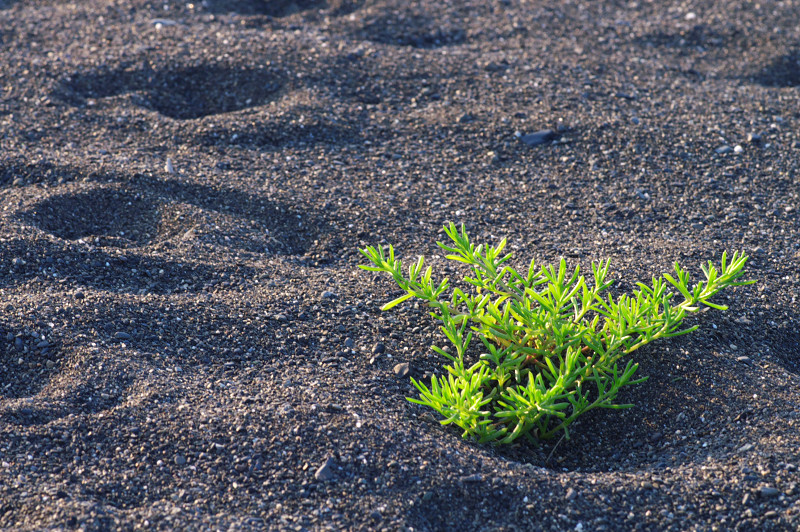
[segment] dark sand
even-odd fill
[[[0,526],[9,530],[210,529],[513,530],[796,530],[800,525],[799,455],[800,289],[800,6],[797,2],[425,1],[390,0],[147,2],[143,0],[0,0]],[[572,427],[572,440],[502,448],[476,445],[405,399],[415,389],[392,369],[405,361],[417,379],[442,369],[429,347],[444,340],[425,310],[408,303],[384,314],[378,307],[401,294],[388,280],[357,269],[359,246],[393,243],[403,258],[425,253],[444,275],[435,245],[444,221],[464,222],[476,241],[494,241],[506,235],[521,262],[566,259],[575,265],[610,256],[621,289],[670,269],[676,259],[699,276],[699,263],[738,248],[751,255],[747,276],[760,282],[722,295],[729,312],[711,311],[689,320],[702,326],[692,335],[656,343],[635,353],[647,384],[626,388],[619,400],[637,405],[629,411],[594,411]],[[529,147],[517,136],[547,129],[557,132],[557,141]]]

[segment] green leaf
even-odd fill
[[[441,414],[440,423],[457,425],[465,436],[481,442],[511,443],[521,438],[532,441],[554,437],[558,432],[569,438],[569,426],[582,414],[594,408],[623,409],[632,405],[615,403],[622,387],[643,383],[648,378],[633,379],[638,366],[629,354],[652,341],[687,334],[699,326],[681,329],[683,318],[703,306],[722,311],[728,307],[710,301],[713,296],[726,288],[751,284],[756,281],[740,281],[748,256],[735,251],[730,258],[723,252],[720,269],[711,262],[699,266],[706,279],[691,286],[689,273],[674,263],[674,274],[651,278],[651,284],[636,283],[634,293],[615,298],[603,293],[614,281],[607,279],[610,261],[591,262],[594,285],[590,287],[577,266],[569,270],[563,257],[557,264],[537,267],[532,259],[524,276],[511,266],[512,253],[501,255],[507,244],[506,238],[493,245],[471,243],[464,224],[458,227],[451,222],[443,227],[453,245],[438,242],[449,260],[469,265],[462,285],[451,288],[448,279],[434,284],[432,267],[424,268],[424,258],[420,257],[407,268],[407,278],[393,246],[358,249],[367,260],[359,269],[387,274],[406,293],[381,307],[386,311],[415,296],[428,304],[431,316],[440,322],[443,334],[456,349],[455,356],[436,346],[431,349],[444,357],[443,375],[431,377],[430,387],[411,378],[420,397],[407,399]],[[473,337],[480,339],[477,350],[472,343]],[[670,284],[679,294],[667,290]]]
[[[381,310],[385,311],[390,309],[407,300],[417,295],[413,293],[408,293],[382,306]]]

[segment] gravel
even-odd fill
[[[215,529],[511,530],[795,530],[800,528],[799,458],[800,286],[800,84],[796,3],[670,2],[447,2],[386,0],[147,2],[0,0],[0,416],[0,528],[11,530]],[[760,281],[719,298],[730,310],[691,317],[699,331],[645,347],[635,354],[646,383],[625,389],[620,399],[635,408],[591,412],[572,427],[569,439],[505,447],[478,446],[428,409],[404,400],[417,394],[409,377],[427,382],[447,364],[429,348],[447,341],[425,307],[409,301],[384,313],[379,308],[402,294],[391,281],[359,269],[359,247],[391,244],[407,266],[422,252],[437,278],[459,279],[462,269],[446,266],[435,243],[447,221],[464,222],[476,243],[507,239],[516,262],[550,263],[563,257],[587,270],[594,259],[609,257],[621,292],[680,262],[698,277],[700,264],[737,248],[750,254],[747,275]]]

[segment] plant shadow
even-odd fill
[[[757,409],[751,397],[764,394],[759,360],[753,354],[768,352],[773,354],[770,361],[778,364],[788,373],[800,376],[800,334],[789,325],[770,327],[765,318],[748,324],[746,329],[731,317],[721,316],[715,319],[716,329],[705,319],[696,318],[701,329],[692,334],[649,345],[636,352],[635,361],[640,365],[636,377],[649,377],[646,382],[624,388],[619,393],[617,404],[632,404],[633,408],[620,410],[602,409],[588,412],[570,426],[570,439],[558,437],[535,444],[519,440],[513,444],[493,447],[490,451],[503,459],[557,471],[598,472],[652,470],[698,465],[711,453],[728,455],[749,442],[747,432],[729,433],[724,441],[718,441],[715,435],[720,429],[764,422],[752,419]],[[776,397],[770,415],[777,417],[795,408],[784,398]],[[446,431],[455,438],[459,437],[460,429],[434,427],[430,430]],[[703,442],[703,452],[698,452],[698,441]],[[418,415],[423,415],[423,407],[415,407]],[[756,331],[769,331],[765,334],[752,334]]]

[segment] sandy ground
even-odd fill
[[[605,2],[340,0],[161,2],[109,0],[0,0],[0,526],[8,530],[324,530],[796,530],[799,526],[800,290],[800,3],[784,2]],[[390,281],[358,269],[360,246],[392,243],[403,258],[426,254],[440,276],[460,273],[444,265],[435,245],[445,221],[464,222],[476,241],[508,239],[520,262],[566,259],[573,265],[609,257],[623,291],[680,262],[697,276],[702,262],[739,249],[750,255],[746,276],[760,282],[722,295],[730,311],[699,314],[694,334],[653,344],[635,354],[647,383],[625,389],[621,400],[637,405],[628,411],[592,411],[573,427],[571,440],[493,448],[470,442],[427,410],[406,401],[415,388],[393,368],[405,362],[416,379],[441,372],[442,361],[429,348],[445,341],[425,309],[409,303],[385,313],[378,308],[401,294]],[[546,142],[531,146],[526,135],[550,129]]]

